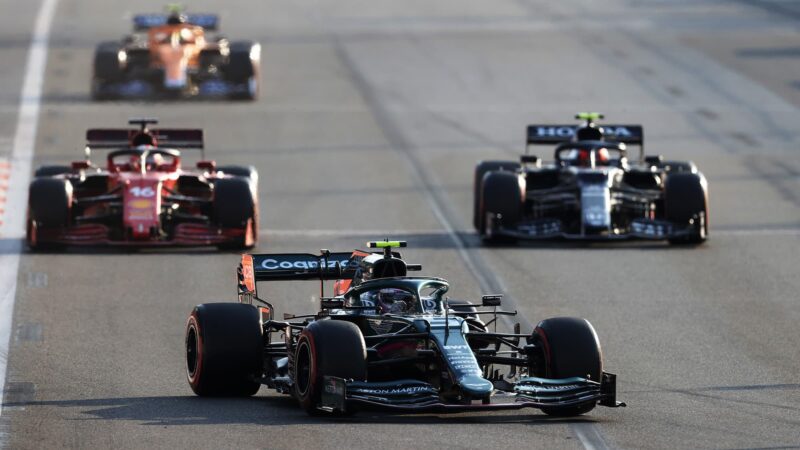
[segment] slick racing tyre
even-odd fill
[[[708,203],[707,184],[702,174],[686,172],[668,173],[665,184],[665,196],[664,200],[665,210],[665,218],[680,229],[689,225],[692,220],[696,225],[696,231],[689,235],[669,239],[671,244],[684,244],[695,245],[704,243],[708,236]]]
[[[260,89],[259,75],[260,53],[261,49],[259,44],[255,42],[245,41],[238,41],[230,44],[229,60],[225,70],[225,74],[227,81],[237,86],[246,87],[245,91],[240,91],[232,95],[232,99],[255,100],[258,96]]]
[[[490,160],[488,161],[481,161],[476,167],[474,177],[474,186],[473,190],[474,198],[473,221],[476,230],[481,231],[481,226],[480,201],[484,176],[487,173],[493,171],[504,171],[515,172],[522,166],[518,163],[513,161],[506,161]]]
[[[523,199],[518,174],[504,171],[488,172],[483,179],[479,210],[479,232],[484,239],[493,242],[513,240],[508,238],[490,237],[488,228],[487,217],[489,213],[501,216],[501,223],[508,228],[514,228],[521,219]]]
[[[99,79],[108,82],[112,82],[121,80],[124,74],[125,66],[124,50],[118,42],[109,41],[100,43],[97,47],[94,56],[93,66],[95,79]]]
[[[91,90],[92,96],[95,100],[104,100],[111,99],[115,97],[112,93],[108,92],[108,88],[115,83],[121,81],[124,77],[126,66],[124,50],[119,43],[113,42],[104,42],[98,45],[95,51],[93,63],[93,74]]]
[[[40,236],[43,231],[55,231],[68,227],[70,219],[73,193],[72,185],[68,180],[42,177],[33,179],[29,187],[29,214],[26,226],[26,240],[30,249],[34,251],[51,249],[50,250],[60,249],[61,245],[41,241]]]
[[[216,180],[214,184],[213,217],[216,224],[222,228],[244,229],[245,233],[241,238],[233,242],[219,245],[224,249],[238,250],[252,248],[255,244],[258,222],[257,206],[250,180],[238,177],[236,178],[224,178]],[[248,232],[250,235],[248,243]]]
[[[187,379],[193,391],[200,396],[222,396],[245,397],[255,395],[261,384],[255,380],[262,375],[263,359],[263,339],[258,310],[251,305],[236,303],[211,303],[198,305],[192,312],[187,322],[185,339],[187,370]]]
[[[534,337],[543,346],[545,367],[539,369],[535,376],[557,379],[576,377],[586,378],[597,382],[601,382],[602,372],[602,351],[595,331],[591,324],[585,319],[566,317],[557,317],[541,321],[534,330]],[[541,408],[544,413],[555,416],[577,416],[591,411],[596,405],[596,401],[591,401],[586,403],[572,406]]]
[[[45,165],[47,166],[42,166],[37,169],[34,174],[34,177],[49,177],[63,174],[70,173],[72,170],[70,166],[53,165]]]
[[[319,320],[312,323],[302,331],[296,345],[292,361],[291,372],[294,383],[295,396],[304,410],[313,416],[322,413],[318,408],[321,398],[324,376],[331,376],[365,382],[367,370],[366,348],[363,334],[355,324],[340,320]]]

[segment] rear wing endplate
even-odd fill
[[[527,127],[527,145],[537,145],[556,144],[572,140],[577,129],[581,125],[569,124],[565,125],[541,124],[532,124]],[[643,127],[640,125],[628,125],[604,124],[600,127],[603,129],[604,137],[607,141],[618,142],[633,145],[639,145],[643,146]]]
[[[134,30],[141,31],[158,26],[167,25],[168,14],[140,14],[133,17]],[[207,30],[214,31],[218,29],[219,25],[219,16],[212,14],[188,14],[186,17],[186,23],[201,27]]]

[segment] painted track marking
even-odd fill
[[[0,239],[8,241],[8,249],[0,258],[0,384],[3,388],[0,392],[0,418],[2,414],[3,395],[6,385],[7,365],[19,265],[27,204],[27,188],[29,183],[36,136],[51,25],[58,0],[43,0],[36,16],[25,69],[10,163],[14,165],[14,171],[10,173],[6,195],[5,210],[9,212],[0,226]]]

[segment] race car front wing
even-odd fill
[[[692,218],[687,225],[683,226],[664,220],[638,218],[632,220],[627,230],[609,230],[599,233],[572,233],[565,231],[560,219],[540,219],[521,222],[510,227],[503,224],[502,217],[498,215],[488,214],[487,219],[487,238],[502,236],[525,240],[553,239],[557,238],[585,240],[615,240],[636,239],[661,240],[696,235],[704,226],[705,218],[702,213]]]
[[[418,380],[401,380],[389,382],[361,382],[326,376],[323,380],[324,386],[321,398],[320,409],[329,412],[346,412],[349,406],[356,405],[377,407],[402,412],[458,412],[476,410],[492,410],[557,407],[566,407],[584,404],[593,401],[603,406],[612,407],[625,407],[625,403],[616,401],[616,375],[603,372],[601,381],[597,382],[583,378],[551,379],[532,377],[524,377],[513,385],[513,391],[498,391],[498,395],[494,395],[487,398],[461,402],[450,402],[443,400],[434,386]]]

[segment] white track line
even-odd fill
[[[0,417],[2,414],[2,407],[6,376],[18,272],[27,205],[27,193],[35,144],[44,74],[47,60],[48,44],[52,20],[59,0],[43,0],[36,17],[25,70],[11,157],[11,162],[14,169],[11,174],[7,193],[6,216],[0,230],[0,238],[9,243],[0,258],[0,387]]]

